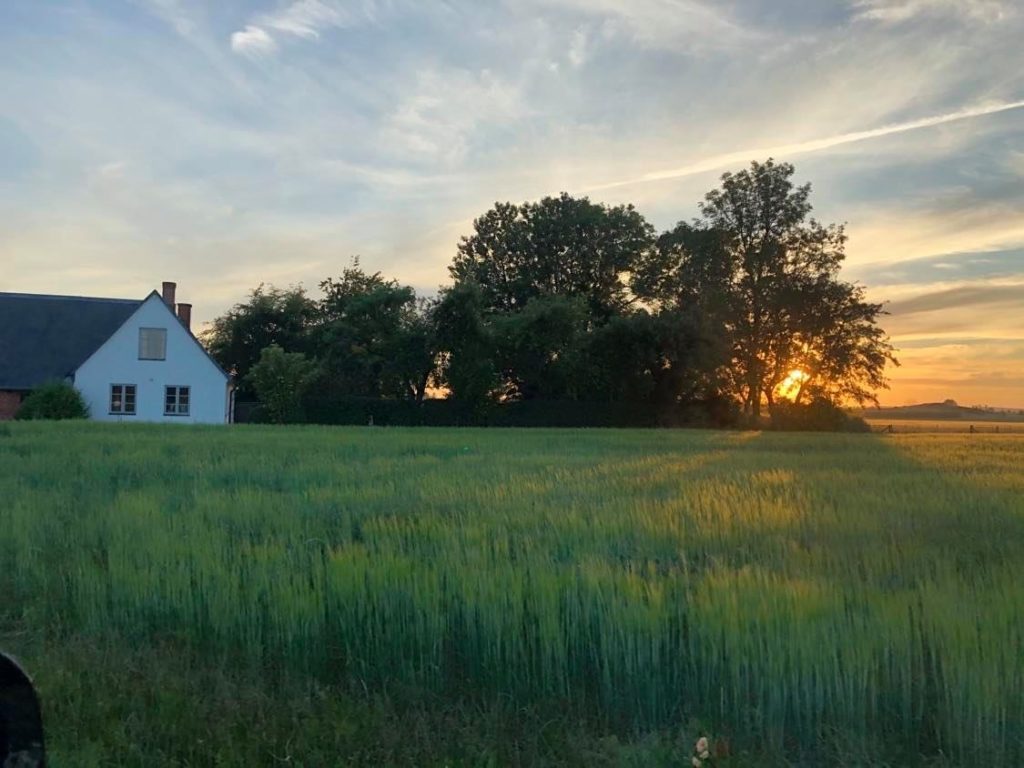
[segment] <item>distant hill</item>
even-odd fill
[[[927,403],[907,406],[874,408],[865,408],[857,414],[873,420],[886,419],[896,420],[963,421],[991,421],[1024,422],[1024,415],[1018,411],[1006,409],[995,409],[959,406],[953,399],[938,403]]]

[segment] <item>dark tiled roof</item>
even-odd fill
[[[143,302],[138,300],[130,300],[6,293],[0,292],[0,389],[30,389],[48,380],[64,378],[72,373],[118,329]]]

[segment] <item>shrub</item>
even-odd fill
[[[84,419],[89,418],[89,410],[80,392],[69,383],[57,381],[45,384],[32,391],[26,398],[17,413],[15,418],[19,420],[51,420]]]
[[[870,432],[870,427],[863,419],[851,416],[830,401],[819,399],[805,405],[798,405],[791,403],[780,403],[773,406],[771,418],[771,429],[778,431],[858,432]]]

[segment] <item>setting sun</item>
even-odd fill
[[[779,385],[777,389],[778,393],[784,398],[792,400],[796,398],[802,386],[810,377],[807,373],[799,369],[793,369],[788,375]]]

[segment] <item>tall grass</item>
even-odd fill
[[[305,674],[325,682],[358,680],[379,690],[399,686],[460,698],[507,696],[523,705],[554,700],[608,728],[645,730],[699,718],[756,748],[806,755],[837,734],[907,756],[944,754],[984,765],[1024,765],[1024,440],[1015,437],[752,435],[687,432],[487,431],[284,428],[168,428],[137,426],[15,424],[0,433],[0,583],[7,612],[55,637],[86,633],[143,644],[169,638],[272,674]]]

